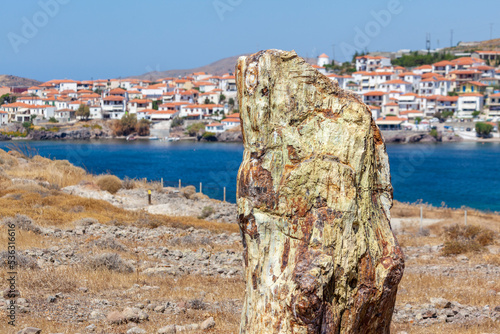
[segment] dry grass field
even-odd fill
[[[17,253],[34,260],[32,269],[27,265],[18,269],[17,288],[26,302],[25,307],[18,310],[15,329],[7,325],[8,320],[6,312],[0,313],[0,333],[15,333],[26,326],[39,327],[46,333],[126,333],[133,325],[156,334],[163,326],[197,324],[213,316],[216,326],[207,330],[195,329],[191,333],[237,333],[244,290],[242,275],[229,269],[241,270],[239,234],[237,225],[186,217],[177,217],[148,214],[140,210],[124,210],[104,201],[68,195],[60,189],[67,186],[85,183],[98,188],[97,178],[66,162],[34,157],[27,162],[20,153],[6,153],[0,150],[0,219],[20,214],[30,218],[31,222],[16,231]],[[392,328],[392,333],[500,333],[500,319],[489,316],[500,303],[500,260],[499,249],[500,216],[468,209],[468,229],[464,229],[464,211],[424,206],[424,218],[437,220],[420,231],[418,224],[420,211],[418,206],[395,202],[391,215],[403,222],[395,231],[406,255],[405,273],[399,288]],[[425,313],[432,308],[430,298],[442,298],[463,306],[463,312],[470,312],[471,316],[455,321],[439,319],[439,314],[426,318]],[[113,324],[105,318],[110,313],[127,307],[135,307],[147,313],[150,319],[137,323]],[[87,260],[111,253],[115,254],[133,269],[126,271],[109,266],[92,267]],[[176,259],[189,269],[189,274],[170,273],[152,274],[147,270],[172,269]],[[0,226],[0,249],[5,251],[8,240],[7,227]],[[5,290],[8,271],[3,262],[0,271],[1,288]],[[135,180],[135,187],[153,187]],[[87,218],[95,219],[94,223],[80,224]],[[230,263],[222,265],[226,258]]]

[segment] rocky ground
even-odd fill
[[[242,306],[243,287],[240,236],[236,233],[215,233],[208,230],[190,228],[186,230],[162,226],[151,228],[102,224],[93,219],[84,219],[74,222],[74,228],[39,227],[26,216],[3,219],[3,224],[14,222],[22,229],[21,233],[40,236],[42,241],[38,247],[30,247],[18,251],[19,271],[25,273],[22,279],[38,276],[37,280],[67,274],[82,273],[80,278],[75,277],[50,284],[21,288],[16,299],[18,321],[40,327],[46,333],[76,333],[165,333],[210,331],[216,333],[235,333]],[[490,325],[498,331],[500,318],[500,266],[495,264],[475,264],[465,255],[445,258],[439,254],[442,244],[403,247],[408,260],[405,275],[432,275],[438,277],[473,277],[487,281],[490,303],[478,305],[475,301],[465,305],[458,294],[456,299],[446,299],[438,295],[421,302],[398,302],[393,319],[394,327],[410,325],[410,332],[417,327],[430,328],[434,325]],[[114,275],[128,277],[117,286],[102,291],[89,276],[88,270],[110,272]],[[227,281],[241,289],[236,298],[222,298],[209,289],[203,289],[204,277],[223,285]],[[232,327],[222,323],[228,312],[232,318]],[[202,281],[196,284],[174,283],[186,280],[193,282],[193,278]],[[406,294],[409,288],[403,281],[400,294]],[[0,305],[7,307],[8,299],[0,299]],[[7,256],[4,251],[0,256],[3,262]],[[53,330],[43,329],[48,322]],[[419,264],[422,260],[430,262],[425,265]],[[492,248],[490,254],[499,250]]]
[[[1,306],[5,311],[0,314],[0,333],[119,333],[237,333],[244,294],[242,247],[236,223],[236,205],[206,198],[192,187],[153,189],[152,206],[147,203],[147,188],[122,189],[113,195],[96,187],[92,177],[67,164],[38,158],[30,160],[0,153],[0,244],[8,245],[8,224],[16,225],[17,277],[15,292],[10,296],[7,281],[10,277],[5,246],[0,253]],[[495,241],[480,251],[444,256],[443,227],[460,221],[463,211],[425,207],[424,230],[418,230],[419,207],[397,203],[392,211],[394,227],[406,257],[405,273],[399,287],[392,327],[392,333],[500,333],[500,248],[497,237],[500,230],[500,217],[496,215],[469,211],[469,224],[488,227]],[[16,327],[8,325],[11,303],[15,305]],[[56,174],[65,169],[65,177]],[[37,164],[36,174],[30,164]],[[45,174],[37,173],[41,168]]]

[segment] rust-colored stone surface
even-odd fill
[[[238,191],[237,195],[239,223],[243,239],[246,274],[246,291],[240,333],[311,333],[389,333],[398,284],[402,277],[404,266],[403,256],[390,227],[390,209],[392,205],[392,189],[385,145],[367,107],[352,94],[341,89],[292,52],[269,50],[240,58],[237,65],[237,84],[245,150],[238,176]]]

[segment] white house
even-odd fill
[[[0,125],[3,125],[8,124],[9,118],[9,116],[7,112],[3,111],[0,110]]]
[[[482,111],[484,103],[484,95],[477,93],[467,93],[459,96],[458,99],[458,112],[457,117],[462,118],[471,118],[473,117],[472,113],[476,111]]]
[[[128,109],[131,114],[136,114],[138,111],[146,109],[151,109],[152,107],[152,101],[147,99],[133,99],[128,102]]]
[[[321,67],[323,67],[328,64],[330,64],[329,57],[324,53],[319,56],[318,55],[317,61],[317,65]]]
[[[161,110],[156,111],[155,109],[155,112],[151,112],[149,115],[152,122],[158,122],[172,119],[179,115],[179,111],[177,110],[165,110],[159,111]]]
[[[215,122],[217,123],[211,123],[205,126],[205,130],[206,132],[219,133],[224,132],[225,130],[224,124]]]
[[[78,82],[73,80],[59,80],[58,83],[58,90],[61,92],[66,90],[70,90],[76,92],[77,90]]]
[[[110,95],[102,99],[101,106],[104,114],[104,118],[121,119],[126,109],[125,98],[121,96]]]
[[[229,117],[221,121],[221,122],[224,126],[225,129],[228,129],[241,126],[240,125],[240,120],[238,115],[237,119],[236,117]]]
[[[406,94],[400,95],[398,98],[398,108],[401,113],[401,111],[412,110],[420,110],[421,108],[421,101],[422,101],[421,97],[414,93],[408,93]]]
[[[375,105],[380,107],[384,104],[388,102],[387,94],[386,92],[376,91],[370,91],[372,92],[367,92],[363,94],[363,102],[366,104],[371,105]]]
[[[91,105],[90,107],[89,105],[90,113],[90,118],[93,119],[102,119],[103,117],[102,109],[101,106],[95,105]]]
[[[450,61],[444,60],[439,62],[432,64],[432,72],[440,75],[445,76],[456,68],[456,65]]]
[[[356,57],[356,71],[373,71],[378,68],[386,67],[390,67],[391,65],[391,61],[390,59],[386,57],[364,55],[366,56],[362,56]]]
[[[71,109],[67,108],[68,109],[63,109],[57,110],[55,111],[54,116],[59,122],[64,123],[69,122],[76,119],[75,115],[75,111]]]
[[[394,79],[396,80],[390,80],[379,84],[379,90],[382,91],[386,92],[397,91],[403,93],[401,94],[405,94],[411,92],[412,92],[412,84],[409,82],[404,81],[399,79]]]

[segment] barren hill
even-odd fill
[[[11,87],[20,86],[35,86],[41,84],[42,82],[33,79],[25,78],[20,77],[11,75],[0,75],[0,86],[7,86]]]
[[[130,76],[130,78],[144,79],[149,80],[154,80],[159,78],[183,76],[191,74],[195,72],[204,72],[209,73],[215,75],[222,75],[226,73],[233,72],[238,58],[241,56],[249,55],[247,54],[243,54],[241,55],[233,56],[221,59],[217,61],[207,65],[199,67],[189,69],[185,69],[161,71],[154,71],[150,72],[140,75],[134,76]],[[316,59],[310,58],[305,58],[307,62],[314,64],[316,63]]]

